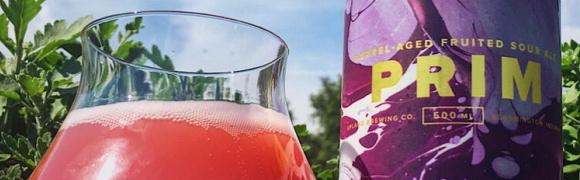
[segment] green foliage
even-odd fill
[[[75,42],[80,32],[84,26],[90,22],[91,18],[90,16],[85,16],[74,22],[74,23],[67,27],[66,23],[62,20],[57,20],[51,24],[47,24],[43,32],[38,31],[34,36],[34,46],[31,51],[31,55],[37,53],[37,58],[43,58],[49,55],[57,49],[70,42]]]
[[[3,0],[0,1],[0,6],[3,12],[14,27],[14,33],[16,41],[15,46],[9,47],[9,45],[5,44],[9,50],[12,49],[12,52],[21,57],[24,51],[23,46],[23,42],[27,31],[28,25],[33,18],[39,13],[41,9],[41,5],[45,0],[8,0],[8,4]]]
[[[313,160],[315,158],[308,158],[312,168],[314,172],[317,179],[326,180],[331,180],[338,179],[338,152],[333,157],[321,162]],[[303,151],[308,154],[313,152],[324,151],[326,150],[321,150],[313,151],[311,145],[315,144],[319,144],[322,142],[313,142],[312,137],[317,137],[320,135],[314,135],[309,133],[306,127],[306,125],[302,124],[298,124],[294,126],[294,131],[295,129],[297,135],[301,141]],[[310,142],[305,142],[306,139]]]
[[[22,180],[23,178],[22,179],[23,174],[22,173],[22,169],[19,164],[18,164],[5,168],[2,170],[0,170],[0,180]]]
[[[341,84],[342,80],[340,76],[336,80],[332,80],[328,78],[322,78],[322,89],[316,94],[310,96],[311,106],[316,110],[313,115],[322,125],[321,127],[325,138],[330,139],[338,139],[339,135],[339,131],[336,130],[340,128],[340,121],[337,120],[340,119],[341,89]],[[338,147],[338,144],[335,145]]]
[[[339,143],[340,113],[341,79],[339,76],[336,80],[332,80],[329,78],[322,78],[322,88],[317,93],[310,96],[311,106],[315,109],[315,113],[312,114],[313,119],[320,124],[320,132],[316,134],[312,134],[308,132],[305,125],[296,125],[295,129],[300,139],[303,148],[308,158],[312,168],[316,175],[317,179],[330,180],[338,179],[338,153]]]
[[[573,40],[562,45],[562,72],[563,76],[562,80],[563,87],[565,92],[563,96],[563,112],[564,116],[563,118],[564,160],[564,175],[565,179],[573,180],[580,179],[580,136],[578,131],[580,127],[580,45]]]
[[[312,167],[313,171],[316,173],[316,177],[317,179],[326,180],[333,180],[338,179],[339,166],[338,165],[339,163],[338,156],[333,158],[326,161],[324,165],[316,164],[315,163]]]
[[[29,23],[39,13],[43,0],[0,0],[0,6],[3,13],[0,17],[0,41],[7,50],[9,54],[0,54],[0,132],[0,175],[0,179],[23,179],[29,175],[38,163],[60,125],[72,103],[76,89],[76,84],[73,79],[80,71],[80,67],[71,64],[79,64],[80,44],[77,39],[81,30],[89,21],[91,17],[83,17],[69,26],[62,20],[47,24],[42,31],[37,31],[32,42],[24,42]]]
[[[0,29],[0,41],[10,52],[14,52],[15,46],[15,42],[10,38],[9,37],[9,32],[8,28],[4,28],[4,27],[8,27],[9,21],[6,15],[5,14],[1,14],[3,15],[0,15],[0,27],[3,27],[1,28]]]
[[[174,70],[174,65],[173,67],[172,61],[167,55],[163,56],[158,46],[154,45],[153,44],[151,52],[145,51],[145,56],[150,59],[153,63],[163,69],[168,70]]]

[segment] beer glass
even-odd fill
[[[81,35],[83,52],[81,80],[74,105],[31,179],[313,179],[314,177],[289,120],[284,90],[284,70],[289,48],[280,37],[265,29],[249,23],[224,17],[199,13],[167,11],[148,11],[113,15],[96,20],[85,27]]]

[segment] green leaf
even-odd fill
[[[561,65],[562,63],[563,68],[570,68],[569,65],[570,67],[573,62],[572,57],[571,55],[567,53],[563,53],[562,58]]]
[[[18,101],[21,99],[20,95],[18,94],[19,88],[17,83],[13,81],[8,79],[4,79],[3,81],[0,81],[0,96],[6,97],[6,98]]]
[[[6,133],[2,132],[0,134],[0,145],[4,146],[3,147],[3,148],[7,148],[16,147],[17,144],[16,139],[15,139],[10,135]]]
[[[136,35],[134,34],[140,33],[138,32],[145,27],[142,25],[143,19],[142,17],[137,17],[131,22],[126,24],[125,27],[125,33],[119,33],[119,42],[122,43],[123,43],[129,40],[131,36]]]
[[[572,57],[580,57],[580,47],[576,47],[572,54]]]
[[[51,83],[51,87],[53,90],[56,89],[64,89],[76,87],[78,84],[72,79],[74,78],[70,76],[66,77],[62,75],[62,74],[58,72],[53,72],[55,73],[51,73],[49,83]]]
[[[295,130],[297,135],[299,136],[297,137],[305,137],[309,135],[309,133],[305,124],[297,124],[299,125],[294,125],[294,130]]]
[[[113,54],[113,56],[124,60],[127,60],[127,58],[129,55],[130,49],[135,47],[138,44],[133,41],[126,41],[117,48],[117,49]]]
[[[33,96],[37,95],[43,92],[44,92],[44,88],[45,86],[44,81],[43,81],[39,78],[33,77],[25,74],[25,75],[20,76],[19,80],[22,87],[28,94],[28,95]]]
[[[573,105],[573,104],[577,104],[578,100],[578,99],[580,96],[580,91],[574,88],[569,88],[563,96],[563,101],[564,105],[568,104]]]
[[[36,54],[36,59],[41,59],[45,57],[63,45],[75,40],[79,35],[83,27],[88,24],[92,20],[91,16],[85,16],[75,21],[74,23],[67,27],[65,20],[58,20],[50,24],[45,25],[44,32],[37,31],[34,37],[35,41],[33,49],[29,54]]]
[[[10,166],[6,169],[3,170],[1,174],[2,174],[2,179],[14,180],[18,180],[22,179],[22,169],[20,165],[18,164]]]
[[[575,161],[579,159],[580,159],[580,154],[576,154],[565,151],[564,150],[564,154],[566,161]]]
[[[113,52],[109,43],[110,39],[111,39],[118,28],[118,25],[115,20],[111,21],[110,21],[99,24],[98,29],[95,30],[97,31],[92,31],[88,32],[91,33],[95,35],[95,37],[98,37],[99,46],[103,48],[103,49],[106,53],[110,53]]]
[[[45,154],[44,153],[48,148],[52,139],[52,136],[50,132],[45,132],[47,133],[42,134],[42,136],[39,136],[36,141],[36,149],[39,155]]]
[[[170,88],[166,88],[171,86],[172,82],[178,81],[177,80],[175,76],[169,76],[165,74],[153,73],[151,74],[150,74],[154,91],[155,93],[155,97],[159,97],[165,99],[170,99],[173,95],[174,89]]]
[[[9,20],[13,25],[15,30],[16,44],[22,44],[28,27],[29,22],[38,14],[41,9],[41,5],[45,0],[8,0],[8,4],[3,0],[0,1],[0,6],[3,11],[6,15]]]
[[[16,65],[16,61],[12,59],[3,59],[1,60],[0,61],[0,73],[4,75],[9,75],[13,74],[14,71],[15,73]]]
[[[66,107],[63,103],[62,99],[58,99],[54,101],[55,102],[51,104],[52,108],[50,114],[50,118],[53,119],[64,119],[66,115],[67,111],[67,109]],[[63,96],[62,94],[61,96]]]
[[[565,52],[569,50],[570,48],[570,44],[568,42],[564,42],[561,47],[563,53],[564,52]]]
[[[577,139],[577,136],[576,138],[578,131],[577,133],[577,129],[569,125],[564,125],[563,127],[563,131],[566,138],[575,139]]]
[[[325,170],[318,174],[317,177],[319,179],[327,180],[332,178],[333,171],[332,173],[332,171],[327,169],[328,170]]]
[[[16,101],[20,100],[20,97],[18,93],[14,91],[12,91],[0,90],[0,96],[3,96],[9,99],[16,100]]]
[[[36,65],[44,70],[48,71],[52,71],[53,70],[65,60],[65,57],[63,53],[60,53],[56,51],[53,51],[42,59],[38,61],[37,61]]]
[[[307,144],[302,144],[301,147],[302,145],[302,150],[305,152],[309,151],[313,148],[309,145]]]
[[[144,17],[136,17],[133,22],[131,22],[125,25],[125,30],[130,33],[135,34],[139,32],[139,30],[144,28],[143,24],[142,26],[143,18]]]
[[[5,108],[7,107],[5,107],[7,103],[7,98],[3,96],[0,96],[0,119],[3,115],[4,117]],[[4,122],[3,122],[0,121],[0,123],[2,123],[2,127]]]
[[[10,159],[11,155],[12,154],[0,154],[0,162],[6,161],[6,160]]]
[[[153,45],[152,48],[151,52],[145,52],[145,56],[151,60],[155,65],[159,66],[159,68],[166,70],[174,70],[174,66],[171,59],[167,56],[163,56],[161,52],[161,51],[157,45]]]
[[[27,138],[20,136],[18,136],[17,140],[17,144],[16,148],[19,153],[25,155],[30,155],[30,152],[33,148],[32,144],[30,142]]]
[[[72,56],[71,59],[75,59],[79,58],[82,54],[82,48],[80,43],[75,41],[71,41],[61,46],[63,50],[64,50],[69,54]]]
[[[16,135],[17,138],[3,132],[0,135],[0,146],[4,151],[8,150],[11,155],[12,159],[14,159],[20,162],[27,167],[35,167],[36,162],[35,164],[34,160],[30,159],[32,157],[36,154],[35,150],[28,139],[20,135]]]
[[[571,164],[564,166],[563,170],[565,174],[566,173],[575,173],[579,171],[580,171],[580,165],[576,164]]]
[[[14,53],[15,47],[15,43],[9,36],[9,25],[8,27],[9,22],[5,14],[1,14],[3,15],[0,15],[0,42],[12,53]]]
[[[117,25],[116,21],[109,21],[107,22],[106,22],[99,24],[99,35],[101,35],[101,40],[109,40],[113,37],[114,33],[118,28],[118,23]]]
[[[326,160],[327,165],[332,165],[333,166],[338,165],[338,158],[334,158],[332,159],[331,159],[327,161]]]
[[[77,85],[73,80],[72,78],[67,78],[65,79],[60,79],[53,82],[53,87],[58,88],[66,89],[69,88],[75,87]]]
[[[63,64],[59,67],[57,68],[59,73],[63,74],[62,75],[67,77],[72,74],[76,74],[80,73],[82,68],[79,60],[73,59],[68,59],[70,60],[65,60]]]

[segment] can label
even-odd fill
[[[559,0],[510,1],[492,0],[487,1],[405,0],[347,0],[345,19],[345,48],[344,52],[340,157],[340,179],[561,179],[562,153],[561,131],[562,119],[560,56]]]

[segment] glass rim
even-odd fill
[[[113,14],[96,19],[87,24],[81,31],[81,40],[86,42],[90,47],[94,49],[99,53],[105,56],[115,62],[128,66],[140,69],[145,69],[151,71],[156,71],[165,73],[185,75],[227,75],[247,72],[264,68],[271,66],[287,57],[289,53],[289,48],[285,40],[273,32],[263,27],[245,21],[223,16],[206,13],[186,11],[164,10],[146,10],[144,11],[137,11]],[[278,41],[283,48],[283,52],[278,54],[277,57],[271,60],[267,60],[259,65],[230,71],[200,72],[189,71],[171,70],[155,67],[127,62],[108,53],[95,45],[93,41],[88,39],[87,31],[105,22],[128,17],[140,16],[138,15],[154,15],[177,16],[189,16],[205,18],[210,18],[222,21],[245,26],[261,31],[267,35],[271,36]]]

